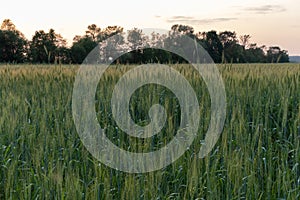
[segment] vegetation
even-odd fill
[[[288,52],[277,46],[272,46],[268,48],[265,46],[258,46],[254,43],[250,43],[251,35],[246,35],[238,37],[235,32],[227,31],[218,33],[214,30],[207,32],[195,32],[192,26],[174,24],[168,34],[164,34],[152,33],[151,38],[147,36],[139,29],[135,28],[127,32],[127,42],[125,42],[125,33],[122,27],[116,26],[109,26],[103,30],[95,24],[89,25],[83,36],[75,36],[71,47],[67,46],[66,40],[51,28],[48,33],[43,30],[36,31],[31,40],[27,40],[24,36],[9,19],[3,21],[0,32],[0,63],[63,63],[67,64],[74,63],[80,64],[92,49],[109,37],[115,35],[119,36],[117,44],[125,52],[130,46],[133,50],[127,57],[118,61],[120,63],[142,63],[153,62],[153,58],[157,57],[163,63],[170,63],[170,57],[173,63],[185,63],[180,58],[165,52],[157,51],[152,48],[159,44],[167,44],[171,41],[170,38],[174,32],[178,32],[188,36],[194,39],[204,47],[216,63],[278,63],[289,62]],[[141,46],[150,48],[141,52]]]
[[[227,98],[227,116],[224,130],[214,149],[207,158],[201,159],[197,156],[200,146],[200,141],[205,133],[210,119],[209,115],[210,99],[205,85],[199,76],[189,65],[171,65],[188,79],[195,90],[200,102],[201,116],[199,136],[188,151],[177,161],[161,170],[144,174],[129,174],[106,167],[93,158],[81,143],[72,120],[71,101],[74,78],[78,68],[74,66],[22,65],[2,65],[0,69],[0,199],[200,199],[300,199],[300,194],[300,83],[300,66],[295,64],[258,64],[220,65],[219,68],[225,83]],[[146,150],[150,148],[157,148],[169,141],[172,132],[178,125],[177,120],[169,120],[168,126],[152,143],[148,141],[138,141],[120,132],[116,135],[116,128],[110,114],[110,98],[113,86],[124,73],[133,66],[119,65],[111,66],[100,81],[97,91],[95,107],[98,114],[99,123],[107,128],[106,135],[116,144],[123,148],[135,150]],[[166,107],[169,119],[176,119],[178,115],[175,96],[164,88],[160,88],[150,85],[136,91],[131,102],[131,113],[134,119],[141,119],[147,121],[147,106],[160,97],[164,99],[161,103]],[[50,52],[55,51],[48,48],[48,59],[52,59]],[[49,38],[49,32],[40,34]],[[157,96],[147,98],[154,92]]]

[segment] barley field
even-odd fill
[[[203,159],[199,159],[198,154],[203,137],[210,121],[210,98],[205,84],[198,73],[187,65],[176,65],[172,66],[187,78],[197,95],[201,116],[200,120],[199,135],[186,153],[169,166],[154,172],[135,174],[125,173],[105,166],[92,156],[82,143],[76,130],[72,116],[72,90],[78,66],[64,65],[0,65],[0,199],[203,199],[300,199],[300,64],[228,64],[218,66],[225,85],[227,100],[226,119],[222,134],[212,152]],[[95,107],[100,125],[106,128],[106,135],[113,143],[126,150],[134,152],[152,151],[160,148],[170,141],[179,124],[180,107],[175,95],[166,88],[151,84],[137,90],[132,97],[129,110],[135,122],[142,125],[149,123],[148,111],[152,104],[158,102],[166,108],[169,117],[162,133],[154,137],[143,140],[127,136],[124,132],[118,131],[111,114],[110,101],[113,88],[123,74],[135,66],[120,66],[116,65],[109,68],[99,82],[95,99]]]

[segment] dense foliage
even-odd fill
[[[152,48],[158,45],[161,46],[170,43],[170,38],[174,32],[181,33],[192,38],[202,45],[216,63],[275,63],[290,62],[287,50],[282,50],[277,46],[267,48],[266,46],[258,46],[254,43],[250,43],[250,36],[246,35],[238,37],[235,32],[227,31],[217,33],[216,31],[202,32],[195,32],[192,26],[174,24],[168,34],[151,33],[151,37],[147,36],[140,30],[136,28],[128,31],[126,37],[122,27],[116,26],[109,26],[103,30],[94,24],[88,26],[84,36],[74,36],[73,43],[69,48],[66,41],[61,35],[56,33],[52,28],[48,33],[42,30],[36,31],[31,40],[27,40],[21,32],[17,30],[14,24],[8,19],[3,21],[0,32],[0,63],[63,63],[67,64],[72,63],[82,63],[91,50],[111,36],[118,35],[118,40],[116,44],[125,51],[129,48],[135,49],[115,62],[120,63],[145,63],[149,62],[174,63],[183,63],[184,61],[177,56],[172,55],[168,52],[159,51]],[[140,50],[142,46],[150,47],[146,50]]]

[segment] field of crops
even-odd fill
[[[0,199],[292,199],[300,199],[300,64],[244,64],[242,65],[218,65],[225,84],[227,100],[227,111],[225,124],[222,134],[212,152],[203,159],[199,159],[198,154],[201,143],[210,121],[210,97],[205,84],[198,73],[188,65],[173,65],[173,67],[186,77],[197,94],[201,116],[200,121],[199,135],[185,154],[172,164],[158,171],[136,174],[122,172],[105,166],[92,156],[82,143],[75,127],[72,115],[72,90],[78,66],[16,65],[0,65]],[[178,116],[180,112],[176,96],[166,88],[155,85],[149,85],[137,90],[132,97],[130,107],[131,116],[137,123],[145,124],[149,123],[148,111],[153,103],[158,102],[166,108],[168,115],[168,122],[160,134],[152,138],[140,140],[118,130],[111,114],[110,99],[114,86],[122,75],[134,66],[112,66],[105,73],[99,83],[95,100],[95,107],[100,125],[106,128],[105,134],[113,143],[126,150],[136,152],[156,150],[167,144],[172,138],[179,124]]]

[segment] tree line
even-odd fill
[[[246,35],[238,36],[236,32],[228,31],[218,32],[213,30],[206,32],[195,32],[193,27],[190,26],[177,24],[172,26],[168,34],[161,34],[153,32],[150,37],[145,35],[140,29],[135,28],[128,31],[126,36],[123,28],[119,26],[109,26],[103,29],[94,24],[88,26],[83,36],[74,36],[72,45],[68,46],[66,40],[52,29],[47,32],[43,30],[36,31],[31,40],[27,40],[22,32],[17,29],[11,20],[5,19],[1,25],[0,34],[0,63],[56,63],[69,64],[71,63],[78,64],[82,63],[88,54],[100,43],[106,48],[111,48],[125,51],[130,48],[132,51],[124,55],[115,62],[122,63],[142,63],[153,62],[168,63],[172,62],[179,63],[185,62],[182,58],[169,52],[153,48],[153,47],[166,45],[170,40],[172,33],[176,32],[187,36],[193,39],[201,45],[209,54],[215,63],[278,63],[289,62],[288,52],[277,46],[266,47],[265,45],[259,46],[255,43],[250,43],[251,35]],[[113,35],[114,41],[118,46],[110,47],[109,44],[102,44]],[[110,59],[108,53],[104,59]],[[150,47],[143,50],[139,47]]]

